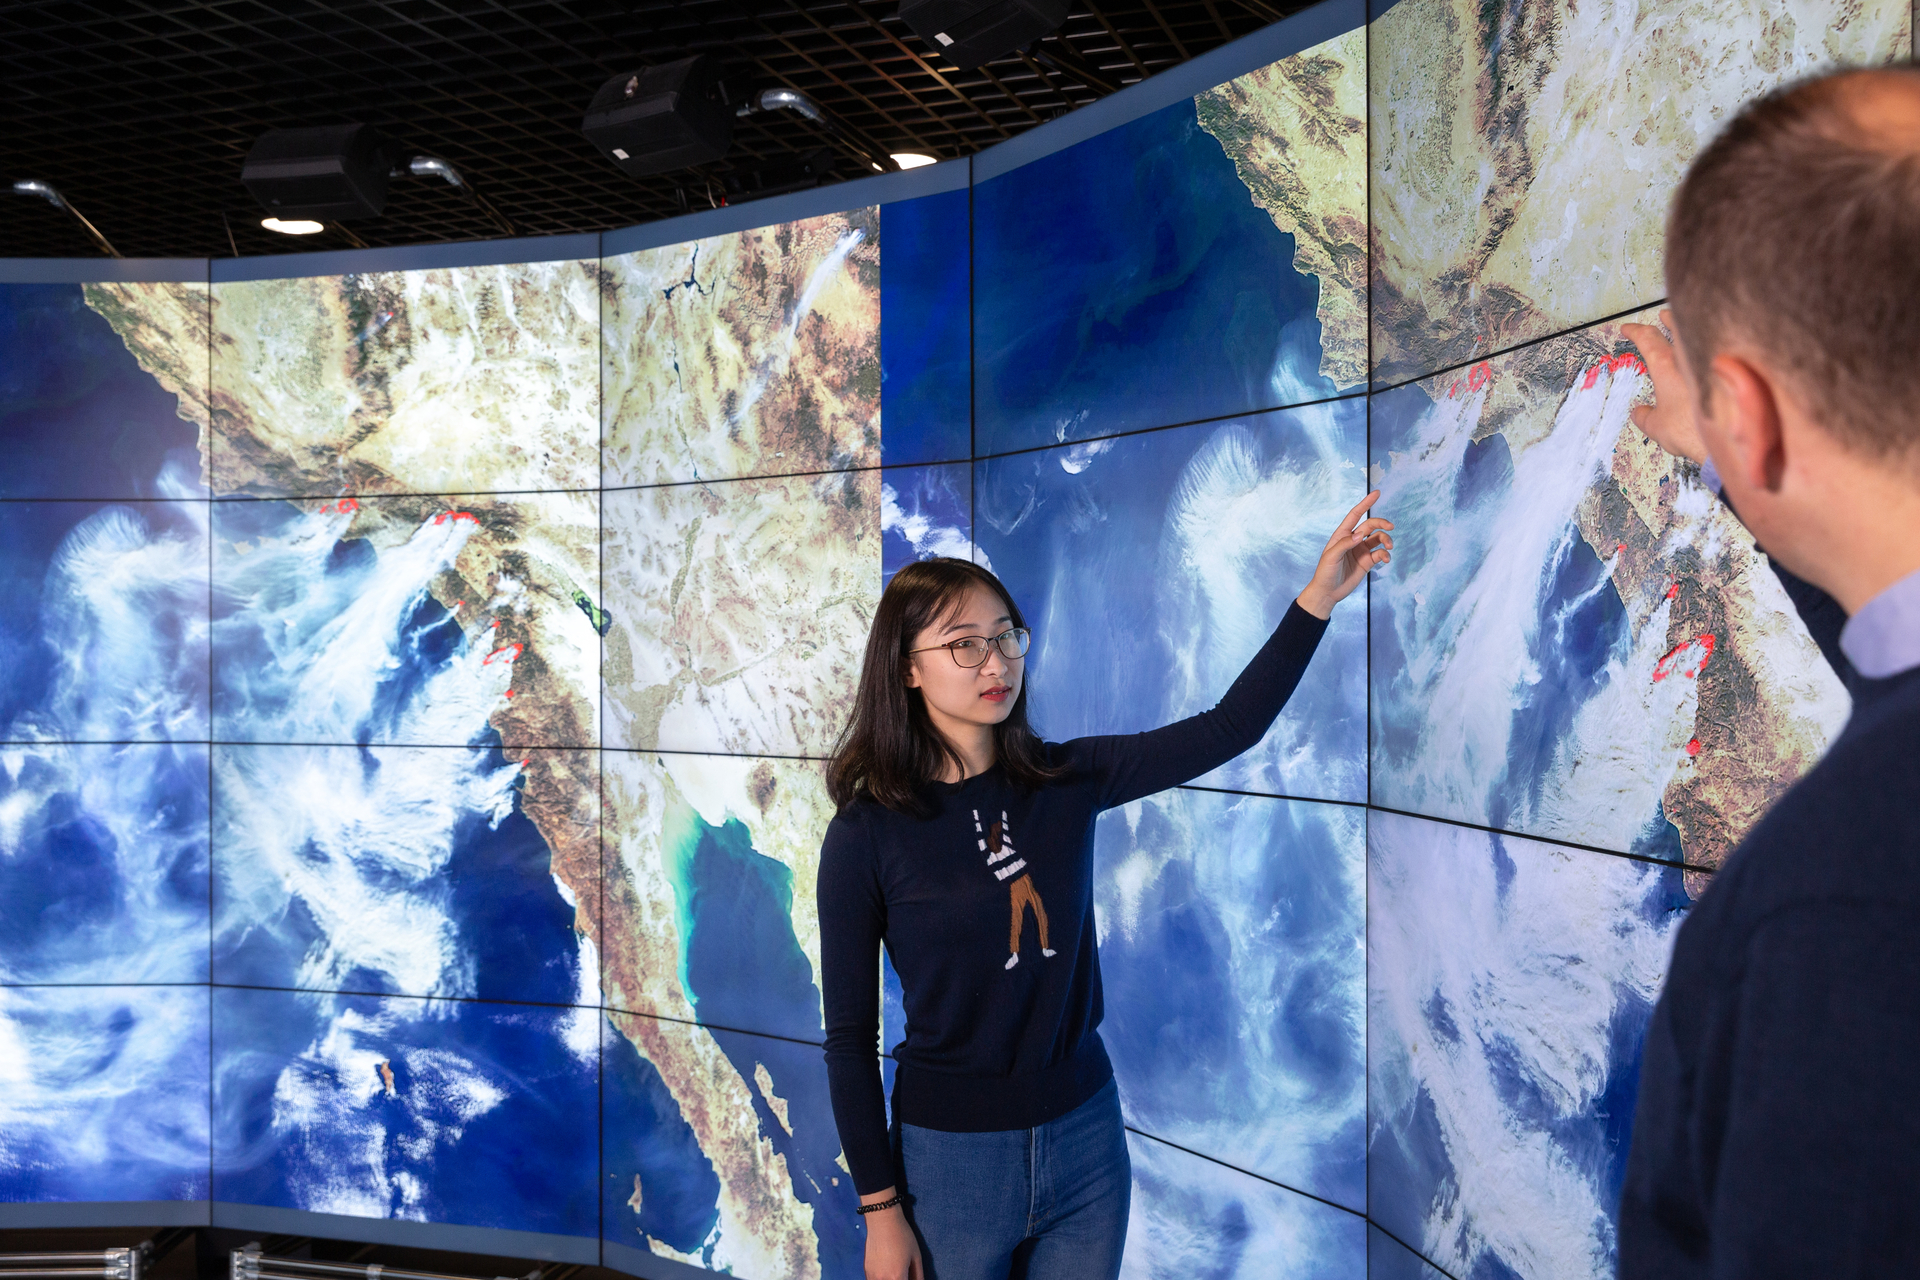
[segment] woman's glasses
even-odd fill
[[[1008,630],[992,638],[964,637],[940,645],[907,651],[909,654],[940,649],[947,649],[956,663],[963,668],[978,668],[984,664],[992,647],[997,647],[1004,658],[1012,660],[1024,657],[1030,646],[1030,631],[1022,626]]]

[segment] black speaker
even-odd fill
[[[595,93],[581,130],[614,163],[632,176],[646,176],[715,160],[725,155],[730,147],[735,115],[718,60],[704,54],[612,78]]]
[[[257,141],[244,163],[241,179],[263,208],[276,217],[324,220],[344,220],[377,216],[384,210],[389,174],[397,154],[392,143],[373,127],[361,123],[270,131]]]
[[[924,40],[960,69],[970,69],[1026,46],[1064,24],[1070,0],[904,0],[898,16]]]

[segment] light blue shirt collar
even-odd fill
[[[1854,613],[1842,630],[1839,641],[1841,649],[1859,674],[1870,679],[1885,679],[1920,666],[1920,570],[1889,585]],[[1721,478],[1710,457],[1701,466],[1701,482],[1718,495],[1722,487]]]
[[[1723,481],[1712,458],[1708,456],[1700,465],[1700,480],[1707,488],[1717,496],[1723,491]]]
[[[1843,652],[1861,675],[1871,679],[1885,679],[1920,666],[1920,571],[1914,571],[1883,589],[1852,615],[1842,631],[1839,642]]]

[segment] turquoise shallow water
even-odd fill
[[[838,1164],[840,1144],[826,1083],[819,995],[811,967],[790,924],[796,885],[790,867],[755,850],[746,824],[731,816],[715,827],[678,799],[671,801],[663,824],[663,855],[675,896],[680,937],[682,982],[700,1021],[708,1027],[753,1094],[761,1133],[785,1159],[797,1198],[816,1207],[815,1226],[825,1275],[855,1277],[863,1273],[864,1240],[857,1230],[852,1183]],[[757,1068],[765,1068],[774,1096],[787,1103],[784,1123],[755,1084]]]

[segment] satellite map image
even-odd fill
[[[1364,402],[1357,399],[1024,453],[977,463],[974,494],[975,540],[1021,604],[1035,635],[1029,660],[1034,723],[1050,740],[1147,729],[1211,708],[1269,636],[1307,581],[1334,524],[1363,494]],[[1365,614],[1350,607],[1339,611],[1285,713],[1258,747],[1199,781],[1211,785],[1270,794],[1365,802]]]
[[[1695,150],[1743,100],[1836,62],[1884,63],[1912,49],[1910,7],[1884,0],[1840,6],[1724,0],[1648,8],[1551,2],[1495,10],[1436,0],[1402,0],[1372,23],[1373,384],[1371,435],[1371,474],[1400,530],[1393,566],[1374,580],[1369,608],[1373,804],[1661,860],[1664,867],[1375,812],[1369,818],[1369,1200],[1375,1220],[1455,1274],[1611,1276],[1614,1216],[1644,1030],[1679,915],[1766,807],[1816,760],[1847,718],[1849,703],[1748,534],[1686,464],[1675,463],[1632,428],[1628,413],[1652,388],[1616,321],[1655,318],[1665,203]]]
[[[1653,7],[1626,0],[1548,0],[1490,7],[1462,0],[1398,0],[1370,24],[1370,87],[1373,383],[1390,384],[1652,303],[1664,294],[1661,248],[1668,200],[1693,155],[1740,104],[1772,87],[1837,65],[1881,63],[1907,57],[1912,47],[1910,0],[1679,0]]]
[[[1750,537],[1687,464],[1677,464],[1632,427],[1627,413],[1650,389],[1642,365],[1613,324],[1578,331],[1374,397],[1373,446],[1382,506],[1401,523],[1394,567],[1373,585],[1373,800],[1385,806],[1716,867],[1754,818],[1818,757],[1844,720],[1849,703]]]
[[[605,494],[606,603],[612,619],[604,645],[607,745],[642,749],[828,755],[840,727],[840,695],[856,682],[869,623],[880,596],[884,481],[879,470],[650,487]]]
[[[276,990],[215,992],[213,1178],[217,1198],[307,1210],[592,1236],[598,1229],[593,1101],[597,1094],[599,960],[590,933],[599,904],[599,663],[598,324],[595,263],[558,263],[216,285],[211,456],[214,491],[214,719],[213,814],[214,981]],[[507,1164],[463,1154],[499,1148],[519,1153]]]
[[[976,452],[985,454],[1320,400],[1364,382],[1365,63],[1363,33],[1356,31],[979,184],[975,191],[975,358]]]
[[[1368,1180],[1371,1217],[1456,1275],[1607,1277],[1614,1275],[1614,1215],[1625,1167],[1642,1038],[1687,898],[1678,869],[1376,811],[1368,819]]]
[[[0,424],[10,442],[0,475],[0,634],[9,655],[9,676],[0,686],[0,1200],[203,1200],[208,1194],[208,991],[205,984],[208,970],[208,549],[198,444],[206,418],[207,292],[204,285],[0,285]],[[170,391],[142,370],[128,349],[176,331],[200,344],[199,376]]]
[[[604,481],[608,487],[869,467],[881,462],[880,262],[879,209],[868,208],[607,258],[600,268],[604,309]]]
[[[1286,712],[1255,749],[1201,779],[1102,816],[1095,848],[1107,1039],[1131,1132],[1130,1278],[1607,1276],[1642,1034],[1678,923],[1758,815],[1827,748],[1850,706],[1739,520],[1629,422],[1650,385],[1619,324],[1658,313],[1664,202],[1695,148],[1741,100],[1832,61],[1887,62],[1912,48],[1906,0],[1684,0],[1666,7],[1399,0],[1373,22],[968,188],[594,259],[216,283],[0,285],[0,569],[0,1201],[198,1200],[569,1237],[632,1271],[649,1255],[757,1280],[857,1280],[864,1242],[825,1087],[814,880],[830,803],[823,782],[885,581],[919,556],[969,556],[1001,573],[1032,624],[1033,721],[1048,739],[1143,730],[1211,707],[1284,614],[1338,517],[1374,485],[1397,528],[1394,561],[1340,610]],[[886,970],[883,1048],[901,1036],[899,983]]]

